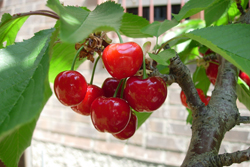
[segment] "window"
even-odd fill
[[[157,21],[162,21],[166,19],[167,17],[167,6],[154,6],[154,20]],[[149,7],[143,7],[143,17],[148,20],[149,20]],[[181,5],[172,5],[172,10],[171,12],[175,14],[179,13],[181,7],[179,6]],[[138,15],[138,8],[127,8],[127,12],[130,13],[137,15]]]

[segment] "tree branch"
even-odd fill
[[[241,0],[236,0],[237,7],[238,9],[241,13],[243,16],[245,13],[245,12],[242,6],[241,5]]]
[[[237,122],[237,126],[238,125],[241,123],[246,124],[250,124],[250,117],[248,116],[240,116]]]
[[[209,162],[211,163],[209,164],[214,164],[212,165],[218,167],[225,166],[229,166],[233,164],[234,163],[242,163],[242,162],[250,160],[250,148],[247,149],[242,151],[238,151],[233,153],[230,153],[220,154],[211,158],[210,158]]]

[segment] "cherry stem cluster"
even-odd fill
[[[116,97],[119,90],[122,84],[124,79],[121,79],[119,83],[113,96],[114,97]]]
[[[78,49],[77,53],[75,55],[72,63],[71,70],[74,70],[75,65],[76,61],[77,58],[80,52],[84,47],[84,45],[83,45],[79,48],[81,49]]]

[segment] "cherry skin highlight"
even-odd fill
[[[74,111],[78,113],[86,116],[90,115],[90,108],[92,103],[96,98],[104,95],[104,94],[103,90],[99,87],[95,85],[88,85],[87,90],[85,97],[82,101],[81,103],[76,106],[71,107],[73,111]]]
[[[83,75],[76,71],[70,70],[68,71],[64,71],[58,74],[54,82],[54,91],[56,96],[61,103],[66,106],[73,106],[77,105],[84,99],[87,89],[87,83]]]
[[[136,73],[140,68],[142,64],[143,60],[143,52],[141,48],[137,43],[133,42],[128,42],[126,43],[119,43],[111,44],[106,47],[103,52],[102,58],[104,65],[106,69],[112,77],[119,79],[120,79],[132,76],[136,74]]]
[[[128,79],[124,91],[124,99],[128,101],[129,105],[135,110],[139,112],[151,112],[159,108],[164,102],[167,96],[167,87],[165,81],[160,77],[151,77],[144,79],[140,77],[133,76]]]
[[[131,111],[128,103],[124,100],[119,98],[115,98],[113,97],[107,98],[103,96],[101,96],[94,100],[91,106],[91,119],[94,126],[97,130],[101,132],[118,133],[122,131],[127,125],[130,119],[131,115]]]

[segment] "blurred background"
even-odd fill
[[[189,143],[191,135],[190,125],[186,123],[188,112],[182,105],[180,99],[180,87],[176,84],[172,84],[168,89],[168,96],[163,106],[152,114],[150,118],[136,131],[135,135],[128,140],[124,141],[119,140],[107,133],[101,133],[96,130],[91,122],[90,117],[83,116],[74,112],[69,108],[62,105],[53,94],[47,103],[42,112],[33,135],[32,145],[26,151],[22,159],[24,163],[19,166],[32,167],[115,167],[173,167],[180,166],[185,156]],[[136,14],[145,18],[151,22],[156,21],[162,21],[166,19],[171,19],[171,13],[178,13],[187,0],[116,0],[116,2],[121,4],[126,12]],[[232,152],[250,147],[250,125],[242,125],[236,127],[226,134],[219,153]],[[0,15],[7,13],[13,14],[43,9],[50,10],[46,5],[46,0],[0,0]],[[37,32],[43,29],[47,29],[54,26],[56,20],[42,16],[30,16],[20,31],[17,36],[17,42],[30,38]],[[65,5],[72,5],[85,6],[92,10],[104,0],[60,0]],[[110,76],[103,66],[101,62],[99,62],[93,83],[101,87],[104,80]],[[84,75],[88,82],[90,81],[93,65],[90,61],[86,61],[77,69]],[[134,41],[142,45],[145,41],[150,41],[155,44],[156,39],[152,38],[139,39],[135,39],[123,37],[125,41]],[[242,115],[250,115],[249,111],[241,104],[237,102],[239,108]],[[174,33],[168,32],[160,37],[159,42],[162,42],[167,39]],[[201,12],[188,19],[203,19],[205,15]],[[118,42],[118,38],[111,32],[110,37],[114,42]],[[242,167],[248,167],[250,162],[232,166]],[[212,86],[209,92],[211,95]],[[191,71],[193,66],[190,66]]]

